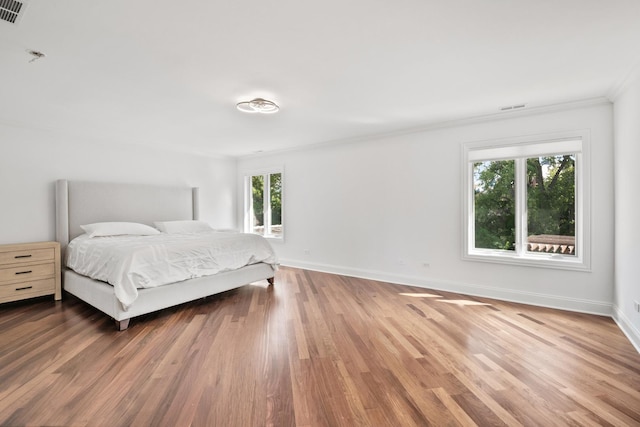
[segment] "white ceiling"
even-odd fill
[[[126,0],[97,1],[77,0],[31,0],[19,25],[0,22],[0,124],[70,132],[91,141],[112,141],[156,146],[208,155],[242,155],[399,131],[456,119],[498,113],[501,106],[526,103],[528,108],[604,96],[616,89],[640,62],[640,0],[327,0],[311,2],[303,0]],[[243,114],[235,109],[235,103],[257,97],[272,99],[282,107],[276,115]],[[30,63],[29,49],[45,52],[46,57]]]

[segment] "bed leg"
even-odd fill
[[[275,277],[270,277],[272,278],[267,278],[267,280],[270,286],[273,285],[274,285],[275,279]]]
[[[130,319],[123,319],[125,320],[117,321],[116,319],[116,327],[118,331],[122,331],[127,329],[128,328]]]

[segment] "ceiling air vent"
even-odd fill
[[[500,108],[500,111],[506,111],[520,109],[525,108],[526,104],[518,104],[520,105],[505,106]]]
[[[17,24],[25,10],[26,2],[22,1],[10,0],[0,0],[0,20],[15,24]]]

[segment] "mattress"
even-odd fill
[[[89,238],[85,233],[70,242],[67,249],[67,267],[82,275],[114,285],[115,296],[126,310],[131,306],[138,296],[138,289],[156,287],[186,280],[215,274],[262,262],[270,265],[275,272],[277,268],[277,258],[269,242],[260,235],[231,232],[208,231],[199,233],[169,234],[164,233],[147,236],[114,236]]]

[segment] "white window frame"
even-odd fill
[[[263,194],[264,198],[263,205],[264,215],[263,219],[264,227],[264,237],[269,239],[284,240],[284,193],[285,183],[284,185],[285,176],[283,168],[271,168],[267,169],[248,171],[243,174],[244,211],[244,233],[253,233],[254,227],[253,203],[251,178],[254,176],[264,176],[264,185]],[[270,176],[274,174],[281,174],[282,186],[281,205],[282,234],[274,235],[271,230],[271,215]]]
[[[574,131],[467,143],[463,144],[463,193],[464,197],[463,208],[463,260],[477,261],[562,269],[591,271],[590,230],[590,131]],[[576,182],[575,193],[576,224],[575,235],[575,255],[569,255],[546,253],[536,253],[527,251],[526,174],[526,159],[531,157],[566,154],[576,154],[575,178]],[[473,166],[476,162],[493,160],[514,160],[516,177],[516,251],[494,249],[475,248],[474,178],[473,173]]]

